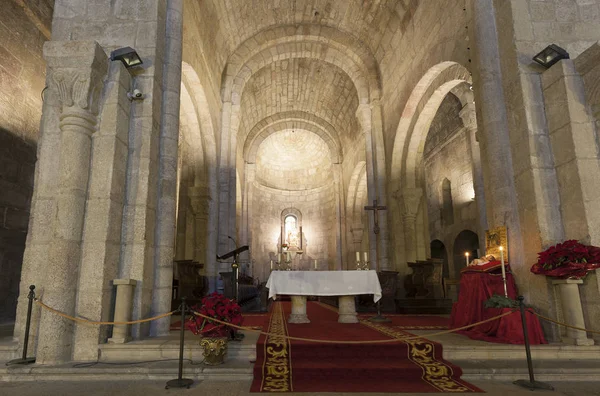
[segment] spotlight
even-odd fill
[[[543,66],[549,68],[553,65],[559,61],[563,59],[569,59],[569,55],[566,50],[554,44],[551,44],[539,53],[534,56],[533,60]]]
[[[110,59],[111,61],[120,60],[126,68],[130,68],[138,66],[142,64],[143,62],[137,53],[133,48],[129,47],[123,47],[111,52]]]

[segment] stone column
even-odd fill
[[[307,302],[307,296],[300,296],[292,295],[291,298],[291,313],[288,319],[288,323],[294,323],[298,324],[305,323],[311,323],[307,316],[306,310]]]
[[[53,240],[49,248],[43,301],[54,308],[69,315],[75,315],[76,291],[80,261],[85,208],[88,189],[92,143],[92,135],[96,129],[99,100],[108,66],[108,57],[96,42],[85,41],[70,41],[66,42],[50,41],[44,45],[44,56],[48,64],[49,88],[62,104],[62,110],[59,117],[61,134],[59,176],[56,200],[57,210],[53,226]],[[37,353],[37,363],[47,364],[71,360],[72,354],[74,323],[47,311],[43,311],[40,322],[40,335]]]
[[[583,280],[566,279],[564,280],[555,280],[551,283],[558,288],[562,309],[563,319],[565,323],[576,327],[585,328],[585,324],[579,291],[579,285],[583,284]],[[561,338],[563,342],[576,345],[594,345],[594,340],[588,338],[585,331],[567,328],[566,333],[566,337]]]
[[[356,114],[363,131],[365,137],[366,153],[367,185],[368,205],[372,205],[376,199],[378,206],[385,205],[386,199],[384,187],[385,173],[385,169],[379,169],[377,161],[377,153],[383,155],[375,142],[373,126],[373,111],[370,105],[362,104],[358,106]],[[387,221],[387,215],[380,211],[377,212],[379,229],[379,234],[374,234],[375,213],[369,213],[369,238],[370,256],[373,269],[385,270],[389,267],[387,249],[388,230]],[[375,109],[380,112],[379,106],[375,106]]]
[[[134,289],[137,282],[131,279],[114,279],[113,284],[117,288],[116,295],[114,316],[114,322],[126,322],[131,321],[133,306],[133,301]],[[131,325],[114,325],[113,330],[112,337],[108,339],[108,343],[125,343],[131,341],[131,336],[130,331]]]
[[[342,173],[340,164],[333,164],[334,170],[334,187],[336,210],[335,238],[336,242],[336,251],[335,270],[343,270],[343,246],[346,246],[343,229],[343,224],[345,224],[345,219],[343,215],[344,211],[344,204],[343,199],[344,195],[341,187]]]
[[[82,260],[80,268],[76,310],[77,316],[100,321],[108,321],[110,317],[113,289],[110,281],[118,276],[118,257],[121,247],[123,208],[125,194],[130,103],[127,97],[131,84],[131,76],[121,62],[111,62],[109,76],[107,80],[101,119],[98,130],[93,137],[93,150],[89,189],[86,207],[84,236],[82,247]],[[77,323],[75,330],[73,360],[80,361],[97,361],[99,352],[98,343],[104,343],[108,335],[109,326],[93,326]]]
[[[479,245],[482,252],[485,246],[485,232],[487,228],[487,216],[485,204],[485,197],[483,175],[481,164],[481,155],[477,135],[477,123],[475,110],[475,106],[471,103],[467,103],[460,112],[459,114],[463,122],[464,127],[466,128],[467,142],[470,152],[474,190],[478,216],[478,227]]]
[[[207,193],[206,188],[194,186],[189,188],[188,192],[191,206],[194,212],[194,236],[194,250],[193,259],[200,263],[205,263],[206,258],[205,254],[206,250],[208,211],[208,207],[210,199],[209,195]]]
[[[339,296],[339,302],[338,311],[339,315],[338,320],[339,323],[359,323],[355,307],[355,296],[351,295],[349,296]]]
[[[167,5],[165,24],[165,54],[163,62],[162,84],[161,119],[158,156],[160,164],[159,171],[158,197],[155,236],[154,277],[152,296],[152,314],[158,314],[167,312],[171,309],[172,291],[174,246],[176,229],[177,166],[178,160],[181,74],[183,30],[183,0],[168,0]],[[150,334],[154,336],[168,335],[170,327],[169,317],[150,323]]]
[[[401,190],[401,194],[396,194],[395,197],[399,201],[400,209],[404,226],[405,242],[405,256],[407,262],[417,262],[417,234],[416,219],[423,194],[423,190],[420,188],[406,188]]]

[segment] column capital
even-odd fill
[[[77,116],[95,124],[95,118],[99,110],[99,103],[105,77],[108,70],[108,57],[98,43],[94,41],[49,41],[44,44],[43,54],[49,68],[49,87],[56,95],[63,107],[61,116],[61,120],[69,116]]]
[[[459,115],[461,118],[465,127],[470,130],[477,130],[477,125],[475,107],[473,103],[468,103],[460,110]]]
[[[423,188],[405,188],[396,191],[392,194],[395,199],[398,200],[403,217],[404,218],[415,218],[418,211],[422,196],[423,196]]]

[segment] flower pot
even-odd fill
[[[205,337],[200,341],[200,345],[203,349],[204,363],[207,365],[219,365],[224,363],[224,359],[227,352],[227,337]]]

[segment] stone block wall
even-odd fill
[[[54,4],[54,0],[29,0],[21,1],[9,0],[2,3],[2,11],[0,15],[0,275],[0,323],[14,320],[24,250],[29,219],[30,201],[32,195],[39,125],[41,115],[42,95],[45,85],[45,63],[42,57],[42,47],[44,42],[50,38],[50,28]]]
[[[428,245],[434,238],[444,242],[448,256],[450,273],[454,273],[452,248],[458,234],[464,230],[477,230],[477,206],[473,199],[475,197],[472,166],[467,129],[463,127],[459,114],[462,106],[459,100],[450,93],[441,104],[429,130],[424,149],[425,184],[430,239],[424,242]],[[450,182],[452,200],[453,220],[450,224],[443,216],[443,184],[446,179]]]
[[[304,238],[304,252],[299,259],[299,263],[305,270],[314,265],[314,259],[318,260],[320,269],[326,269],[333,268],[336,255],[335,237],[336,233],[335,208],[336,203],[333,183],[316,189],[296,191],[284,191],[268,188],[255,182],[253,195],[254,197],[252,219],[253,234],[251,250],[251,256],[255,263],[255,276],[262,280],[267,280],[269,272],[269,261],[276,258],[278,244],[280,240],[281,226],[281,212],[287,208],[296,208],[301,212]]]

